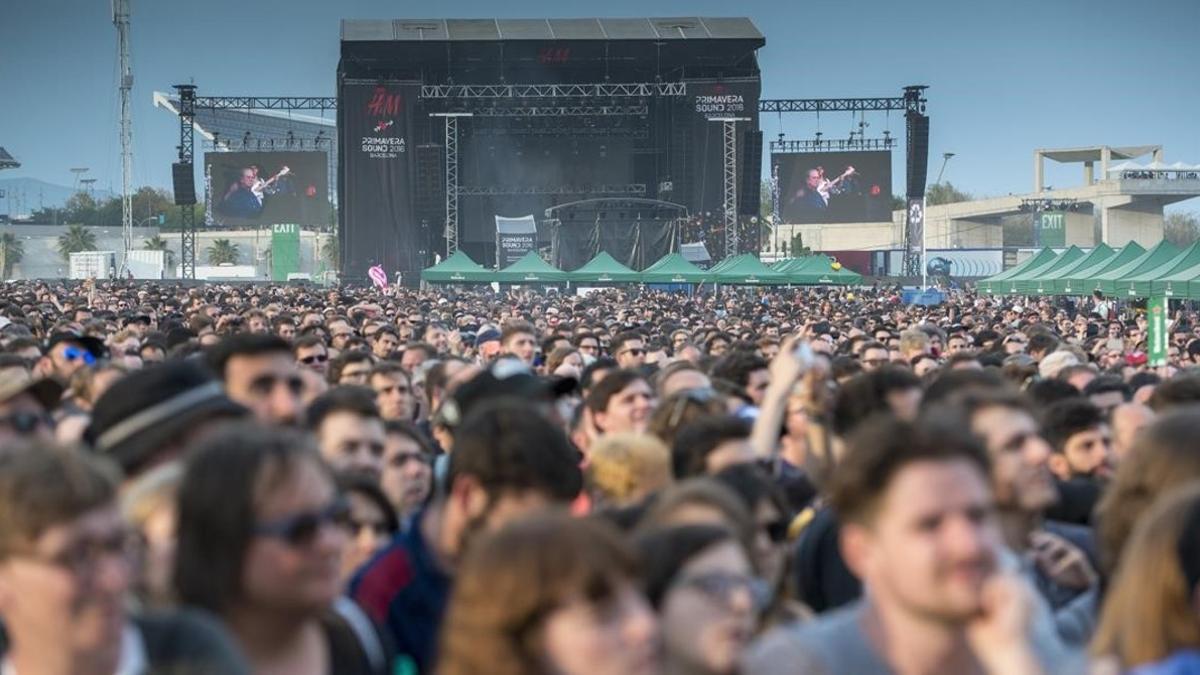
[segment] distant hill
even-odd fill
[[[0,177],[0,190],[6,194],[0,201],[0,213],[9,214],[10,208],[14,216],[19,211],[24,215],[43,207],[62,207],[75,190],[69,186],[55,184],[33,178],[11,177]],[[93,194],[99,202],[113,197],[114,193],[104,189],[94,189]]]

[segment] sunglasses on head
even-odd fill
[[[350,506],[347,500],[339,497],[321,510],[302,513],[258,524],[254,529],[254,535],[278,539],[296,548],[307,547],[312,543],[324,525],[333,525],[341,527],[348,527],[350,520]]]

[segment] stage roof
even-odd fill
[[[1104,146],[1088,146],[1088,147],[1053,149],[1043,149],[1039,150],[1044,157],[1062,163],[1077,163],[1090,161],[1097,162],[1102,161],[1102,151]],[[1145,145],[1143,146],[1110,146],[1111,158],[1115,160],[1130,159],[1161,150],[1162,145]]]
[[[341,36],[342,42],[421,41],[581,40],[765,40],[763,36],[750,19],[745,17],[665,17],[659,18],[517,19],[450,19],[342,20]]]

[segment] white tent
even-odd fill
[[[1145,169],[1146,168],[1133,162],[1126,161],[1109,167],[1108,172],[1136,171]]]

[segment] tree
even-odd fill
[[[240,257],[240,253],[237,245],[233,243],[228,239],[217,239],[207,249],[208,260],[211,265],[232,264],[238,264]]]
[[[340,262],[340,248],[338,238],[336,234],[325,237],[321,245],[320,254],[320,258],[329,269],[333,270],[337,270]]]
[[[67,222],[92,225],[97,224],[98,206],[96,200],[89,194],[85,192],[77,192],[67,199],[63,209],[63,219]]]
[[[165,253],[165,263],[167,267],[173,267],[175,263],[175,254],[169,247],[168,242],[158,235],[144,240],[143,250],[162,251]]]
[[[81,224],[74,224],[69,226],[67,231],[57,238],[57,249],[59,254],[64,261],[69,261],[71,253],[96,250],[96,242],[94,233]]]
[[[926,194],[926,202],[927,206],[932,206],[973,200],[974,196],[969,193],[960,190],[956,188],[949,182],[943,182],[941,183],[936,183],[928,187]]]
[[[14,233],[8,232],[0,234],[0,279],[8,279],[11,273],[11,269],[14,264],[21,262],[24,254],[23,243]]]
[[[1166,215],[1164,219],[1164,238],[1181,248],[1189,246],[1200,239],[1200,215],[1194,212],[1174,212]]]

